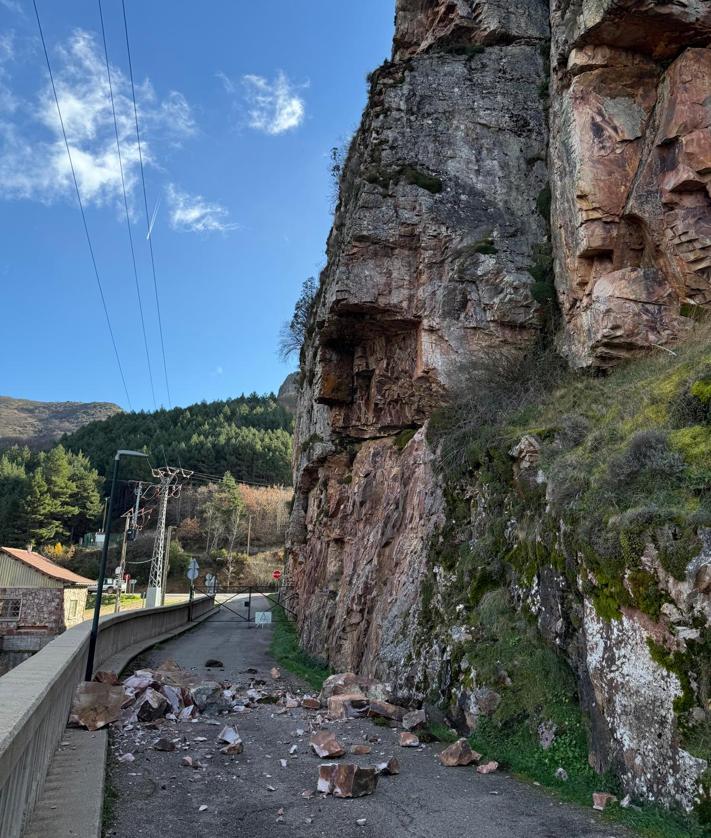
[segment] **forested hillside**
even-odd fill
[[[94,422],[63,438],[62,443],[68,451],[84,453],[102,474],[108,474],[111,461],[117,449],[126,448],[146,451],[156,465],[166,462],[206,474],[220,477],[227,471],[240,481],[274,484],[291,484],[291,436],[293,420],[289,412],[278,403],[275,395],[260,396],[253,394],[228,400],[196,404],[186,408],[135,413],[121,413],[101,422]]]

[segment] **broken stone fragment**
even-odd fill
[[[555,772],[555,778],[563,782],[567,782],[568,778],[568,774],[566,770],[562,767],[558,767]]]
[[[155,682],[152,673],[145,674],[136,672],[124,680],[123,685],[126,689],[130,690],[135,694],[139,693],[151,686]]]
[[[378,774],[389,775],[396,775],[400,773],[400,768],[398,760],[393,756],[388,759],[387,761],[376,764],[376,771]]]
[[[375,768],[371,767],[364,768],[351,763],[337,765],[332,775],[332,793],[334,797],[345,798],[359,797],[371,794],[375,791],[378,775]]]
[[[124,753],[118,757],[118,762],[125,763],[129,763],[134,761],[136,759],[132,753]]]
[[[159,738],[153,745],[153,749],[159,751],[167,752],[171,752],[176,750],[176,745],[174,741],[166,738]]]
[[[71,725],[84,727],[92,732],[120,719],[119,718],[126,699],[126,694],[123,687],[101,682],[88,682],[84,681],[77,685],[70,714],[69,721]]]
[[[363,744],[354,744],[350,750],[351,754],[356,755],[366,755],[370,753],[372,749],[371,746]]]
[[[331,793],[333,776],[337,765],[336,763],[328,763],[319,765],[319,775],[317,783],[317,791],[324,794],[328,794]],[[313,793],[305,792],[301,793],[303,797],[311,797]]]
[[[482,755],[472,750],[466,738],[461,738],[443,750],[438,756],[439,760],[442,765],[447,767],[462,766],[466,766],[479,761]]]
[[[426,723],[426,714],[424,709],[418,709],[405,714],[402,719],[402,726],[407,730],[412,730],[423,727]]]
[[[223,728],[217,737],[219,741],[230,744],[240,741],[240,737],[238,731],[234,726],[228,725]]]
[[[372,717],[378,717],[400,722],[402,721],[406,713],[405,709],[396,705],[383,701],[371,701],[369,706],[368,715]]]
[[[181,765],[185,767],[189,767],[192,768],[193,766],[193,761],[192,757],[185,755],[181,760]]]
[[[205,668],[224,668],[224,664],[220,659],[209,658],[205,663]],[[163,664],[161,668],[165,669],[165,664]]]
[[[494,761],[491,761],[480,765],[477,768],[477,773],[482,774],[487,774],[494,773],[498,768],[498,762]]]
[[[216,711],[230,709],[230,703],[223,697],[223,688],[218,682],[212,681],[207,681],[190,688],[190,697],[193,703],[202,712],[211,710]]]
[[[327,730],[316,733],[311,736],[309,744],[312,750],[318,757],[325,758],[333,758],[345,755],[345,748],[337,739],[335,735],[332,731]]]
[[[291,695],[287,694],[285,701],[285,707],[288,709],[294,709],[299,707],[300,703],[298,699]]]
[[[162,685],[159,692],[165,697],[168,702],[172,713],[178,714],[180,711],[182,703],[181,698],[181,690],[175,686],[169,685]]]
[[[227,755],[237,755],[243,753],[243,743],[241,739],[237,739],[237,740],[226,745],[220,749],[220,753]]]
[[[323,683],[319,697],[321,704],[325,704],[331,696],[337,695],[346,692],[351,692],[353,688],[358,686],[358,678],[353,672],[348,672],[331,675]]]
[[[406,731],[400,733],[399,740],[401,747],[418,747],[420,743],[419,738],[414,734]]]
[[[330,697],[327,702],[328,706],[328,718],[334,720],[338,720],[361,717],[367,714],[369,706],[368,702],[364,694],[359,690],[351,692],[335,695]]]
[[[143,722],[150,722],[163,717],[168,709],[168,701],[162,694],[150,687],[145,690],[137,701],[136,706],[136,714],[139,720]]]
[[[617,799],[613,794],[605,792],[595,792],[592,794],[593,802],[593,809],[600,811],[604,811],[607,806],[612,803],[617,801]]]
[[[281,674],[280,669],[276,667],[272,667],[270,671],[271,677],[275,680],[279,679],[281,678]]]
[[[311,710],[319,710],[321,705],[320,706],[320,701],[316,698],[310,697],[306,697],[301,700],[301,705],[304,709]]]
[[[94,675],[92,680],[96,682],[109,684],[112,685],[119,685],[120,681],[116,673],[108,671],[97,671]]]

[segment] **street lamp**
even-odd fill
[[[147,454],[131,450],[119,449],[115,455],[104,537],[95,604],[89,643],[85,680],[90,681],[93,676],[93,669],[95,652],[98,633],[98,628],[108,554],[115,489],[119,470],[120,458],[124,456],[147,458]],[[120,587],[116,595],[120,596]]]

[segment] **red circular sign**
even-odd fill
[[[273,579],[278,580],[281,578],[282,574],[283,573],[279,570],[277,569],[273,571],[272,575]]]

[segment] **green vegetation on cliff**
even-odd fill
[[[551,350],[536,350],[518,361],[495,357],[462,372],[460,389],[430,423],[430,440],[439,447],[445,487],[446,521],[431,544],[431,574],[423,584],[420,641],[425,646],[438,626],[462,625],[467,629],[453,646],[449,690],[430,685],[432,700],[443,702],[456,718],[457,690],[493,689],[501,700],[480,717],[472,740],[475,747],[513,770],[589,804],[591,790],[619,791],[613,764],[601,777],[588,765],[589,723],[581,707],[589,704],[574,673],[584,596],[604,621],[617,621],[625,608],[641,612],[652,622],[675,610],[670,588],[687,581],[689,563],[702,552],[701,534],[711,525],[711,347],[708,328],[700,327],[695,337],[672,352],[660,350],[603,376],[570,371]],[[704,621],[687,614],[700,636],[689,635],[680,650],[649,642],[652,660],[677,676],[682,689],[674,704],[682,746],[695,756],[711,760],[711,729],[707,707],[711,694],[711,651]],[[692,817],[652,809],[616,811],[619,816],[649,836],[705,835],[708,805],[703,799]],[[535,604],[546,576],[555,575],[556,602]],[[557,732],[549,749],[541,744],[541,731],[552,724]],[[546,625],[540,615],[559,609],[564,623]],[[570,777],[564,783],[555,777],[558,766]]]

